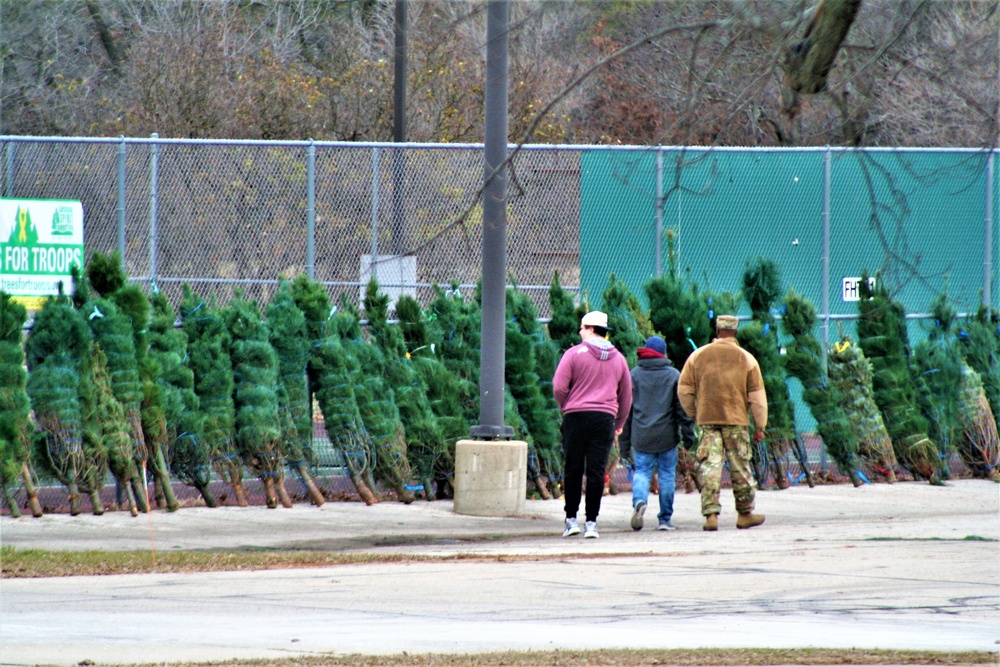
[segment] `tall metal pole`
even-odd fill
[[[406,141],[407,128],[406,119],[407,77],[407,8],[408,0],[395,0],[394,41],[394,142],[401,143]],[[406,162],[406,155],[404,150],[400,148],[392,151],[392,174],[393,180],[392,203],[393,210],[392,237],[392,254],[400,255],[407,251],[407,230],[404,197]]]
[[[505,307],[506,221],[507,186],[506,167],[502,168],[507,156],[508,110],[508,46],[509,0],[488,0],[485,106],[485,183],[483,197],[482,271],[483,275],[480,385],[480,423],[470,428],[471,436],[486,439],[496,439],[513,436],[513,428],[504,424]]]

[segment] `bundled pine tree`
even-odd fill
[[[161,394],[166,427],[167,449],[170,471],[180,480],[198,490],[208,507],[215,507],[219,504],[209,488],[212,480],[211,453],[201,435],[204,420],[200,412],[200,403],[194,391],[194,374],[185,363],[187,352],[187,334],[176,326],[177,315],[165,296],[160,291],[154,291],[150,298],[151,312],[148,359],[158,367],[158,381]]]
[[[81,362],[88,353],[91,337],[86,321],[72,306],[68,298],[61,294],[56,298],[48,299],[36,316],[25,344],[25,351],[28,373],[26,388],[40,433],[34,440],[33,449],[34,460],[42,470],[59,480],[68,488],[71,515],[80,514],[81,508],[77,478],[83,462],[83,427],[79,396],[79,381],[81,373]]]
[[[747,261],[743,277],[743,295],[752,312],[753,319],[759,326],[742,327],[738,334],[739,344],[757,359],[763,376],[768,405],[768,420],[765,438],[768,458],[778,489],[790,487],[789,472],[789,449],[794,440],[798,436],[794,420],[794,408],[786,381],[784,365],[779,350],[778,331],[772,311],[779,301],[783,292],[780,269],[773,260],[761,256]],[[806,467],[807,481],[813,483]]]
[[[404,295],[397,301],[396,310],[400,328],[404,338],[410,358],[426,383],[431,406],[441,426],[442,432],[450,447],[450,457],[454,461],[454,442],[469,435],[469,425],[463,415],[462,397],[463,393],[459,379],[448,372],[440,357],[440,345],[431,341],[429,328],[418,303],[414,298]]]
[[[644,345],[646,337],[639,329],[637,322],[635,309],[641,310],[637,300],[625,284],[612,273],[608,285],[602,295],[602,310],[607,313],[609,326],[611,330],[608,337],[610,342],[624,355],[630,368],[636,365],[637,359],[637,350]]]
[[[868,272],[863,272],[860,282],[859,318],[857,328],[860,347],[872,364],[874,398],[881,412],[892,441],[897,460],[915,475],[921,476],[935,484],[940,483],[937,467],[937,453],[935,445],[928,435],[929,425],[919,406],[912,374],[909,365],[908,337],[902,305],[891,299],[885,286],[880,279],[874,289],[870,286]]]
[[[849,425],[856,437],[858,454],[869,469],[878,472],[890,484],[896,481],[895,469],[898,464],[889,435],[878,407],[874,400],[872,367],[862,351],[850,338],[841,333],[840,339],[828,353],[828,374],[830,383],[839,393]]]
[[[944,294],[939,294],[932,303],[933,326],[925,339],[916,346],[914,354],[917,365],[930,391],[933,402],[937,409],[936,432],[940,434],[942,457],[947,458],[952,451],[957,451],[962,460],[975,476],[1000,478],[1000,473],[996,472],[998,442],[997,429],[981,379],[965,361],[955,335],[957,312]]]
[[[242,298],[242,294],[238,293],[222,313],[229,336],[229,354],[233,369],[233,403],[235,411],[236,445],[245,465],[263,482],[267,507],[274,508],[280,503],[285,507],[292,507],[292,502],[284,486],[285,460],[281,445],[282,439],[276,389],[278,382],[278,359],[270,343],[267,330],[262,320],[256,303]]]
[[[963,366],[958,395],[960,432],[956,443],[956,447],[962,459],[974,476],[1000,481],[1000,445],[997,426],[991,410],[981,378],[972,368],[963,362]]]
[[[371,461],[371,444],[358,407],[352,372],[357,361],[345,352],[331,322],[332,310],[326,290],[321,284],[301,274],[291,285],[291,293],[297,306],[303,314],[311,350],[307,365],[307,374],[311,390],[323,415],[325,427],[333,449],[340,454],[352,482],[363,501],[368,505],[378,502],[369,480]]]
[[[276,390],[284,444],[283,448],[288,464],[306,488],[311,501],[315,506],[321,506],[326,500],[317,485],[312,473],[317,464],[317,457],[312,445],[312,413],[306,371],[311,347],[304,315],[295,303],[289,282],[283,282],[266,308],[267,327],[270,343],[276,354],[279,362],[278,384]]]
[[[373,463],[372,469],[375,479],[395,491],[399,500],[408,504],[414,501],[413,470],[408,457],[404,430],[393,389],[382,376],[376,373],[369,373],[367,369],[384,367],[384,360],[380,349],[363,341],[358,310],[342,296],[337,309],[331,320],[346,356],[351,357],[350,376],[354,385],[357,404],[362,421],[371,443]]]
[[[832,383],[828,381],[823,366],[823,351],[820,342],[812,332],[816,322],[816,308],[802,296],[790,290],[785,300],[785,313],[782,324],[786,333],[794,338],[786,347],[786,368],[789,375],[798,378],[803,386],[803,397],[817,423],[817,430],[827,449],[843,473],[847,474],[855,487],[864,484],[858,472],[857,441],[842,407],[842,400]]]
[[[981,305],[975,314],[962,323],[957,332],[958,342],[964,358],[969,365],[981,378],[990,408],[995,420],[1000,421],[1000,338],[1000,319],[995,311]]]
[[[428,306],[429,316],[429,337],[437,343],[442,363],[456,379],[462,405],[462,412],[467,424],[477,424],[479,419],[479,398],[478,394],[480,351],[480,330],[481,324],[479,307],[475,300],[464,298],[458,285],[453,283],[446,291],[435,284],[435,297]]]
[[[549,299],[551,318],[547,328],[549,336],[559,351],[563,352],[576,344],[580,342],[579,333],[581,317],[587,312],[585,305],[578,306],[574,305],[573,297],[561,287],[558,271],[554,273],[549,292]]]
[[[650,321],[655,331],[659,332],[666,342],[668,354],[678,369],[682,369],[687,357],[697,348],[711,341],[714,335],[712,319],[709,315],[708,295],[703,295],[697,285],[681,275],[677,265],[675,233],[671,230],[667,232],[668,258],[668,270],[664,275],[649,280],[644,287],[650,305],[649,309]]]
[[[233,402],[233,367],[229,352],[229,333],[217,307],[212,303],[207,303],[187,286],[183,285],[184,297],[180,305],[180,313],[188,342],[188,366],[194,376],[194,390],[199,400],[201,412],[204,417],[202,435],[205,445],[211,453],[212,465],[219,477],[232,488],[239,506],[248,506],[248,498],[242,482],[243,468],[235,443],[235,408]]]
[[[14,494],[14,487],[22,484],[26,494],[26,504],[34,517],[42,517],[42,509],[38,499],[38,487],[31,461],[31,446],[35,430],[30,418],[31,407],[26,387],[27,377],[23,347],[23,330],[27,317],[27,310],[7,293],[0,290],[0,484],[12,516],[16,518],[22,516]]]
[[[125,423],[129,429],[131,452],[135,474],[122,469],[122,474],[127,478],[140,511],[149,512],[144,475],[145,465],[148,458],[141,418],[142,387],[137,368],[131,319],[121,313],[113,301],[98,298],[89,300],[81,311],[88,321],[94,339],[107,356],[107,365],[113,392],[124,413]],[[124,478],[119,476],[119,482],[124,482]]]
[[[436,480],[446,478],[454,465],[453,459],[449,459],[447,445],[428,397],[428,388],[410,361],[406,344],[401,329],[388,325],[388,314],[390,297],[379,289],[376,278],[372,278],[367,285],[363,305],[369,325],[368,330],[372,341],[381,353],[374,358],[383,365],[369,370],[383,375],[393,389],[405,437],[407,457],[413,467],[413,472],[422,487],[426,499],[431,500],[437,496],[435,489]]]
[[[561,416],[552,391],[551,377],[554,373],[553,358],[557,352],[553,346],[548,346],[537,320],[537,310],[530,298],[515,288],[506,291],[505,381],[517,405],[518,412],[532,438],[529,458],[537,456],[537,464],[530,466],[532,472],[537,471],[537,477],[533,480],[540,495],[546,499],[557,496],[564,476],[563,471],[560,433],[558,429]],[[544,370],[539,367],[539,354],[549,364]],[[542,372],[548,376],[543,381]]]
[[[115,251],[109,255],[94,253],[86,267],[86,280],[100,296],[112,300],[123,315],[130,318],[135,362],[142,393],[138,408],[139,434],[135,429],[130,412],[133,408],[128,403],[122,403],[133,430],[132,436],[137,445],[136,454],[146,457],[136,462],[144,477],[147,469],[152,471],[157,505],[174,512],[180,506],[174,494],[164,451],[168,447],[167,428],[159,382],[159,368],[147,359],[148,345],[147,334],[150,315],[150,302],[138,285],[129,283],[119,253]],[[112,369],[116,370],[118,362],[112,356],[108,358]]]
[[[92,502],[99,502],[97,495],[102,487],[106,471],[110,468],[129,512],[134,516],[138,516],[138,505],[133,481],[139,474],[136,468],[133,443],[123,407],[114,394],[113,383],[109,372],[107,358],[102,348],[95,342],[91,345],[90,370],[82,375],[81,384],[88,385],[80,392],[84,415],[84,445],[85,457],[90,459],[89,469],[93,478],[91,485]]]

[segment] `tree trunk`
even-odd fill
[[[4,496],[11,513],[11,516],[16,519],[21,517],[21,513],[14,495],[9,486],[0,482]]]
[[[153,466],[154,477],[163,495],[167,511],[174,512],[179,508],[179,504],[174,493],[167,466],[163,454],[162,449],[159,444],[153,443],[153,450],[154,456],[151,462]]]
[[[21,474],[27,497],[27,505],[30,510],[33,517],[38,518],[44,515],[38,497],[38,489],[34,482],[28,463],[26,461],[23,465]]]
[[[324,505],[325,498],[318,488],[312,475],[308,467],[302,460],[295,464],[295,469],[303,483],[306,486],[311,502],[318,507]]]
[[[271,509],[277,508],[278,502],[275,487],[275,479],[269,475],[263,475],[260,477],[264,487],[266,502],[266,506]]]
[[[100,489],[91,489],[88,494],[91,502],[93,514],[100,516],[106,512],[100,497]]]
[[[70,512],[71,516],[78,516],[81,512],[81,507],[79,489],[74,478],[68,485],[68,498],[70,505]]]
[[[279,472],[276,479],[276,489],[279,501],[283,507],[288,508],[293,507],[293,503],[288,493],[284,483],[285,478],[283,473]]]
[[[144,482],[145,474],[145,465],[141,470],[130,478],[129,482],[134,498],[134,502],[140,511],[147,514],[150,510],[147,497],[147,488]],[[140,481],[140,475],[144,479]],[[132,496],[129,497],[131,502]]]
[[[211,492],[207,484],[197,484],[196,487],[201,494],[207,507],[214,508],[218,506],[218,501]]]

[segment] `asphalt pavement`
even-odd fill
[[[768,518],[762,527],[737,531],[731,491],[725,490],[719,532],[703,532],[697,494],[677,493],[673,532],[655,531],[657,502],[652,498],[643,531],[630,529],[631,494],[606,495],[599,523],[600,539],[561,538],[562,502],[531,499],[518,517],[475,517],[455,514],[451,501],[365,504],[344,502],[287,509],[194,507],[133,517],[122,511],[96,516],[0,517],[0,544],[20,548],[180,551],[222,549],[309,549],[389,555],[460,556],[464,558],[248,572],[95,576],[0,580],[0,665],[164,663],[327,654],[456,653],[515,650],[727,647],[901,649],[997,651],[1000,647],[1000,485],[982,480],[955,480],[943,487],[913,482],[862,486],[836,485],[759,492],[757,506]]]

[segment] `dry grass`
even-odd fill
[[[828,665],[963,665],[998,664],[1000,654],[983,652],[950,652],[812,649],[756,649],[628,650],[611,650],[524,652],[503,652],[480,654],[403,654],[384,656],[354,654],[273,660],[247,660],[197,664],[224,667],[336,667],[343,666],[372,667],[590,667],[638,667],[668,665],[687,666]]]

